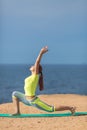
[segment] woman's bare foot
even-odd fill
[[[9,114],[12,116],[16,116],[21,114],[19,113],[18,113]]]
[[[75,114],[76,107],[71,107],[70,110],[73,116],[74,112]]]

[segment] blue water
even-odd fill
[[[36,94],[74,94],[87,95],[87,65],[43,65],[44,83],[44,90],[40,92],[38,88]],[[12,92],[16,90],[17,91],[24,92],[24,79],[28,76],[30,75],[29,69],[30,65],[0,65],[0,103],[11,102],[12,100],[11,96]]]

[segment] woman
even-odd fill
[[[46,46],[47,47],[43,47],[40,52],[38,56],[34,65],[30,67],[31,75],[32,76],[27,77],[25,80],[24,91],[25,89],[25,94],[21,93],[17,91],[15,91],[12,93],[13,101],[13,102],[15,106],[15,113],[11,115],[15,115],[20,114],[19,101],[20,101],[29,106],[33,106],[40,109],[48,112],[61,111],[66,110],[70,110],[72,114],[75,113],[75,107],[67,106],[51,106],[41,101],[38,96],[35,95],[36,89],[39,83],[40,90],[43,90],[43,79],[42,68],[40,64],[41,59],[44,53],[46,53],[48,51],[48,47]]]

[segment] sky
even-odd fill
[[[0,0],[0,64],[28,64],[34,63],[38,55],[41,48],[47,45],[49,50],[46,55],[45,53],[41,62],[44,64],[87,64],[87,0]]]

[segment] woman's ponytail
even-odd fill
[[[43,78],[42,67],[43,66],[39,65],[39,71],[40,75],[39,80],[39,89],[41,92],[44,88],[43,83]]]

